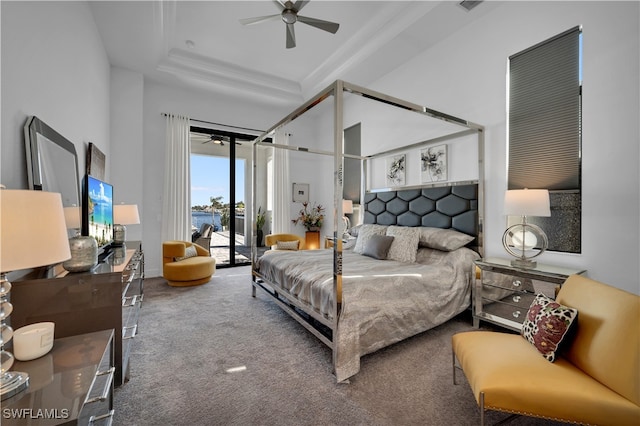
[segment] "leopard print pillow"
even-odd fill
[[[550,362],[554,362],[556,358],[556,354],[569,339],[572,324],[577,322],[578,310],[562,305],[543,294],[538,294],[532,303],[523,324],[521,335],[528,341]]]

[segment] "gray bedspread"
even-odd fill
[[[342,381],[357,373],[360,368],[360,357],[441,324],[466,309],[470,305],[471,280],[475,278],[475,268],[472,260],[479,258],[478,254],[466,248],[446,252],[420,247],[416,263],[405,263],[389,260],[378,260],[349,251],[343,251],[343,299],[337,327],[333,334],[336,357],[335,373],[338,381]],[[261,275],[273,285],[285,290],[312,309],[328,318],[332,319],[333,289],[333,250],[309,250],[305,251],[275,251],[261,257],[255,266]]]

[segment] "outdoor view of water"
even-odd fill
[[[213,224],[215,230],[221,230],[222,226],[219,212],[215,212],[212,214],[211,212],[194,211],[193,210],[191,214],[192,218],[192,226],[199,230],[201,225],[204,223]]]

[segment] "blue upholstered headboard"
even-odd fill
[[[441,228],[452,228],[470,235],[478,237],[479,232],[478,205],[478,184],[466,184],[452,186],[423,188],[380,192],[369,192],[365,194],[364,203],[364,223],[387,225],[412,226],[425,226]],[[471,245],[477,245],[477,238],[476,241]]]

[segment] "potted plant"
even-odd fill
[[[261,207],[260,206],[256,217],[257,239],[257,243],[258,247],[262,247],[263,245],[263,228],[265,224],[266,216],[264,215],[266,214],[261,211]]]
[[[324,219],[324,208],[320,205],[315,204],[311,205],[307,202],[302,203],[303,207],[298,213],[298,217],[292,220],[295,225],[302,224],[306,230],[306,237],[305,246],[310,249],[319,248],[319,231],[322,226]]]

